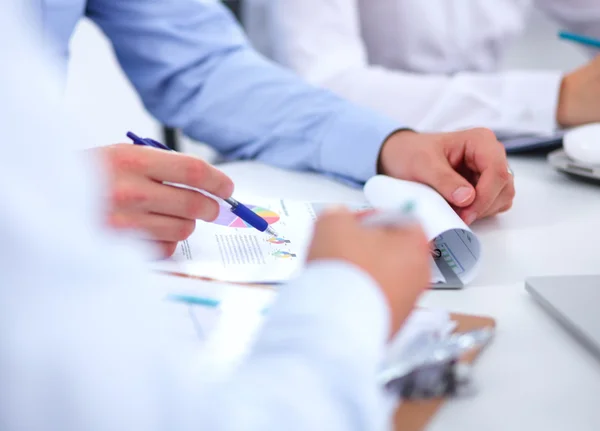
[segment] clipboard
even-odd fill
[[[443,405],[446,399],[443,398],[430,400],[403,402],[397,410],[393,422],[395,431],[424,431],[429,423],[437,412]],[[456,331],[462,332],[489,327],[496,328],[496,323],[494,319],[487,317],[458,314],[453,313],[451,316],[453,320],[457,322],[457,326]],[[478,357],[482,351],[481,350],[470,353],[465,359],[469,363],[473,363]]]

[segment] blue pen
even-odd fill
[[[561,31],[559,34],[559,38],[572,41],[581,44],[600,49],[600,40],[585,36],[565,31]]]
[[[219,307],[220,303],[219,301],[212,299],[194,296],[186,295],[181,295],[171,294],[167,296],[167,299],[172,301],[184,303],[190,305],[202,306],[210,308],[215,308]]]
[[[271,227],[267,221],[247,207],[231,197],[223,200],[231,206],[231,212],[237,216],[249,225],[260,231],[273,236],[278,236],[275,230]],[[171,149],[160,142],[147,138],[141,138],[133,133],[128,131],[127,136],[132,140],[135,145],[147,146],[163,150],[171,151]]]
[[[192,306],[201,306],[209,308],[217,308],[221,305],[220,301],[213,299],[189,295],[169,294],[167,297],[168,300],[181,303]],[[264,308],[260,313],[264,315],[268,312],[268,308]]]

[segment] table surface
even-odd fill
[[[568,274],[600,274],[600,253],[596,253],[596,244],[600,244],[600,186],[577,181],[553,171],[542,155],[511,157],[510,162],[515,174],[517,193],[513,209],[505,215],[476,223],[473,228],[481,240],[484,254],[480,273],[473,283],[461,291],[430,291],[422,298],[421,305],[448,309],[452,311],[493,316],[498,322],[497,337],[475,367],[476,396],[450,401],[431,423],[431,430],[558,430],[599,430],[600,423],[600,363],[538,306],[524,290],[524,279],[529,276]],[[288,172],[250,162],[220,165],[222,169],[234,179],[238,194],[257,194],[267,197],[340,202],[364,200],[362,192],[316,174]]]

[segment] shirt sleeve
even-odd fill
[[[451,76],[438,74],[423,74],[391,69],[369,63],[368,51],[361,32],[370,30],[361,28],[360,9],[356,0],[280,0],[269,3],[268,14],[273,43],[272,54],[274,59],[295,71],[312,83],[325,87],[342,96],[396,119],[401,119],[409,127],[422,131],[434,132],[449,131],[482,126],[490,128],[502,135],[537,134],[552,134],[557,127],[556,114],[561,76],[559,71],[512,71],[493,73],[459,72]]]
[[[392,132],[401,125],[368,109],[352,105],[328,92],[307,85],[293,74],[276,66],[259,55],[251,48],[231,14],[217,0],[166,0],[158,1],[136,0],[89,0],[86,13],[110,38],[122,67],[136,88],[148,110],[163,123],[181,129],[192,138],[207,143],[229,158],[256,159],[281,167],[330,173],[363,182],[375,174],[381,145]]]
[[[226,405],[230,412],[226,418],[206,415],[212,421],[206,429],[237,430],[308,430],[325,429],[333,431],[352,430],[384,430],[390,418],[383,392],[376,384],[376,372],[381,363],[389,329],[388,311],[384,300],[373,281],[360,270],[339,262],[313,264],[301,278],[285,287],[269,317],[249,358],[228,382],[214,390],[205,408],[210,411],[222,410]],[[270,413],[265,414],[265,405]]]

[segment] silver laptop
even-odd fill
[[[581,342],[595,355],[600,359],[600,275],[596,276],[564,276],[531,278],[526,281],[526,289],[541,305],[545,310],[555,318],[574,336]]]

